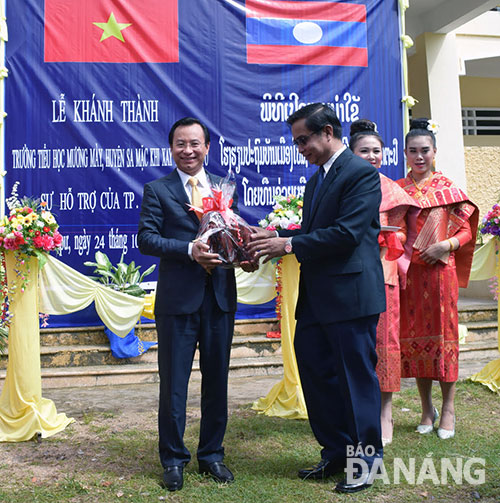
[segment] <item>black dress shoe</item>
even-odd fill
[[[336,487],[335,486],[335,491],[343,493],[354,493],[371,487],[373,483],[370,472],[362,472],[364,473],[354,475],[351,480],[348,481],[347,478],[338,483]]]
[[[234,481],[234,477],[232,473],[229,469],[224,463],[219,461],[217,461],[210,463],[199,463],[199,473],[202,474],[211,476],[216,482],[223,483],[230,483]]]
[[[163,480],[162,486],[171,491],[176,491],[182,489],[183,485],[183,465],[174,465],[165,468],[163,475]]]
[[[299,470],[298,475],[302,480],[309,479],[325,479],[335,474],[343,471],[345,467],[345,459],[335,460],[321,459],[321,461],[316,465],[309,468]]]

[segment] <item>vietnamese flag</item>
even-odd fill
[[[99,62],[132,63],[152,62],[159,63],[171,63],[179,61],[178,27],[178,0],[148,0],[134,1],[112,0],[45,0],[45,39],[44,62]]]

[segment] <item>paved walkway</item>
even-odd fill
[[[78,417],[93,412],[106,412],[119,413],[124,410],[131,412],[155,411],[158,407],[158,383],[148,384],[121,385],[72,388],[48,389],[43,391],[43,396],[54,401],[59,411],[64,412],[68,415]],[[230,377],[229,384],[229,409],[234,409],[242,405],[251,403],[260,397],[265,396],[275,383],[281,380],[281,375],[273,375],[269,376]],[[192,377],[190,384],[188,403],[188,407],[199,408],[200,394],[200,379]],[[460,374],[461,380],[477,372],[484,366],[484,362],[466,361],[461,363]],[[402,388],[407,388],[415,385],[415,379],[402,379]]]

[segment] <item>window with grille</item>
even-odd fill
[[[500,109],[488,108],[462,108],[462,117],[463,135],[500,135]]]

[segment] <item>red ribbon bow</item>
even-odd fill
[[[216,211],[220,213],[223,217],[226,223],[233,213],[231,209],[230,209],[233,202],[232,198],[227,201],[223,196],[222,190],[212,189],[213,197],[205,197],[202,199],[203,205],[203,213],[207,213],[211,211]]]

